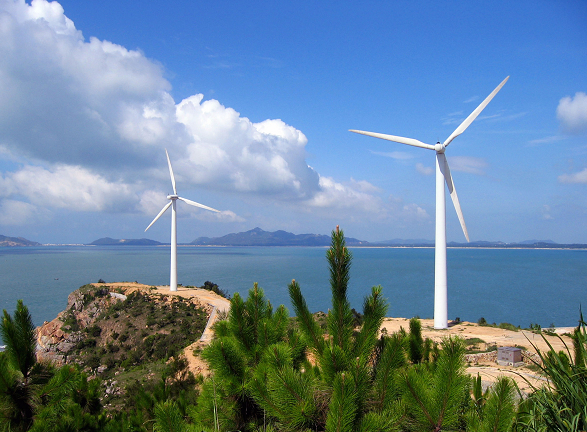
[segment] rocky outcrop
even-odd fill
[[[46,322],[37,329],[37,360],[42,361],[51,361],[61,365],[67,362],[69,354],[85,336],[83,330],[92,325],[100,314],[113,303],[123,299],[112,296],[108,288],[91,285],[87,285],[69,294],[66,309],[50,322]]]

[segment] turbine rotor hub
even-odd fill
[[[446,146],[445,145],[440,143],[441,142],[437,142],[434,147],[436,153],[444,153],[445,151]]]
[[[178,195],[169,195],[168,194],[167,199],[173,200],[177,200],[179,198]]]

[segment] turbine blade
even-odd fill
[[[208,210],[215,212],[220,212],[220,211],[215,209],[201,204],[191,200],[180,197],[177,198],[190,205]]]
[[[172,205],[172,201],[171,201],[167,204],[166,204],[156,217],[154,219],[145,230],[145,232],[159,219],[168,208]]]
[[[445,146],[448,146],[452,140],[465,131],[468,127],[477,117],[488,104],[500,90],[503,86],[508,80],[509,76],[503,80],[483,102],[462,122],[458,127],[447,139],[444,143]]]
[[[435,145],[426,144],[420,141],[415,139],[377,133],[363,131],[357,130],[348,130],[355,133],[356,133],[374,137],[391,141],[428,149],[435,150]]]
[[[437,157],[439,158],[439,165],[444,176],[449,192],[459,220],[464,234],[468,242],[470,242],[468,233],[460,205],[455,187],[452,178],[450,170],[447,159],[444,153],[437,153]]]
[[[166,148],[165,150],[166,154],[169,168],[172,185],[173,187],[174,195],[177,195],[176,186],[175,180],[170,159]]]

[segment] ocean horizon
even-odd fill
[[[577,326],[580,306],[587,302],[587,250],[541,249],[449,248],[447,252],[448,262],[448,318],[475,322],[482,317],[491,323],[507,322],[522,327],[537,324],[544,326]],[[135,281],[149,285],[169,285],[169,246],[42,246],[38,247],[0,247],[0,308],[12,312],[18,299],[22,299],[31,312],[36,326],[51,320],[67,305],[67,296],[82,285],[103,279],[107,282]],[[273,305],[283,304],[292,312],[287,286],[295,278],[299,283],[311,311],[328,311],[331,297],[325,247],[267,247],[186,246],[178,248],[178,284],[200,286],[209,279],[231,295],[238,291],[244,297],[256,281]],[[348,294],[351,307],[361,312],[364,297],[370,293],[372,285],[381,285],[389,306],[387,316],[432,318],[434,290],[434,249],[426,247],[351,247],[353,258]]]

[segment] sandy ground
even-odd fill
[[[481,326],[475,323],[463,322],[443,330],[437,330],[433,328],[433,320],[429,319],[421,320],[423,337],[427,337],[437,342],[448,336],[458,336],[466,340],[474,338],[481,339],[486,342],[478,347],[483,350],[487,345],[508,346],[516,346],[535,353],[537,348],[542,351],[546,351],[550,348],[541,335],[526,330],[514,331],[491,327]],[[527,393],[531,391],[531,386],[540,386],[545,384],[546,380],[528,367],[520,367],[500,366],[493,362],[480,360],[478,364],[473,364],[467,367],[467,372],[473,376],[480,375],[484,385],[487,386],[494,382],[500,376],[507,376],[513,378],[517,383],[521,391]],[[546,339],[556,351],[566,351],[565,343],[570,350],[572,350],[572,340],[564,334],[573,332],[573,327],[557,328],[556,332],[561,337],[544,335]],[[390,334],[400,330],[400,328],[409,329],[409,319],[401,318],[386,318],[382,326]]]
[[[475,323],[463,322],[444,330],[437,330],[433,328],[433,320],[421,319],[423,337],[427,337],[437,342],[448,336],[458,336],[464,339],[480,338],[485,343],[479,343],[478,349],[484,350],[488,345],[507,346],[516,346],[535,353],[537,348],[542,351],[546,351],[550,348],[541,335],[526,330],[514,331],[491,327],[481,326]],[[209,371],[206,364],[194,352],[198,352],[212,341],[213,335],[212,326],[222,312],[228,312],[230,304],[228,300],[212,292],[197,288],[178,287],[178,292],[170,293],[168,286],[157,286],[157,292],[166,295],[172,294],[187,297],[195,297],[201,302],[212,306],[213,310],[206,328],[201,339],[185,349],[185,354],[191,371],[196,374],[208,375]],[[485,361],[480,361],[467,367],[467,371],[473,376],[480,375],[484,385],[488,386],[500,376],[505,375],[514,379],[522,391],[529,392],[532,386],[540,386],[545,384],[546,380],[534,371],[524,366],[520,367],[498,366],[495,362]],[[571,333],[574,328],[560,328],[556,330],[560,337],[544,335],[556,351],[562,350],[566,351],[565,343],[572,351],[572,340],[564,333]],[[407,330],[409,326],[409,319],[401,318],[386,318],[383,323],[382,328],[390,334],[397,331],[402,327]],[[127,287],[132,284],[125,283]],[[117,284],[108,284],[114,286]]]

